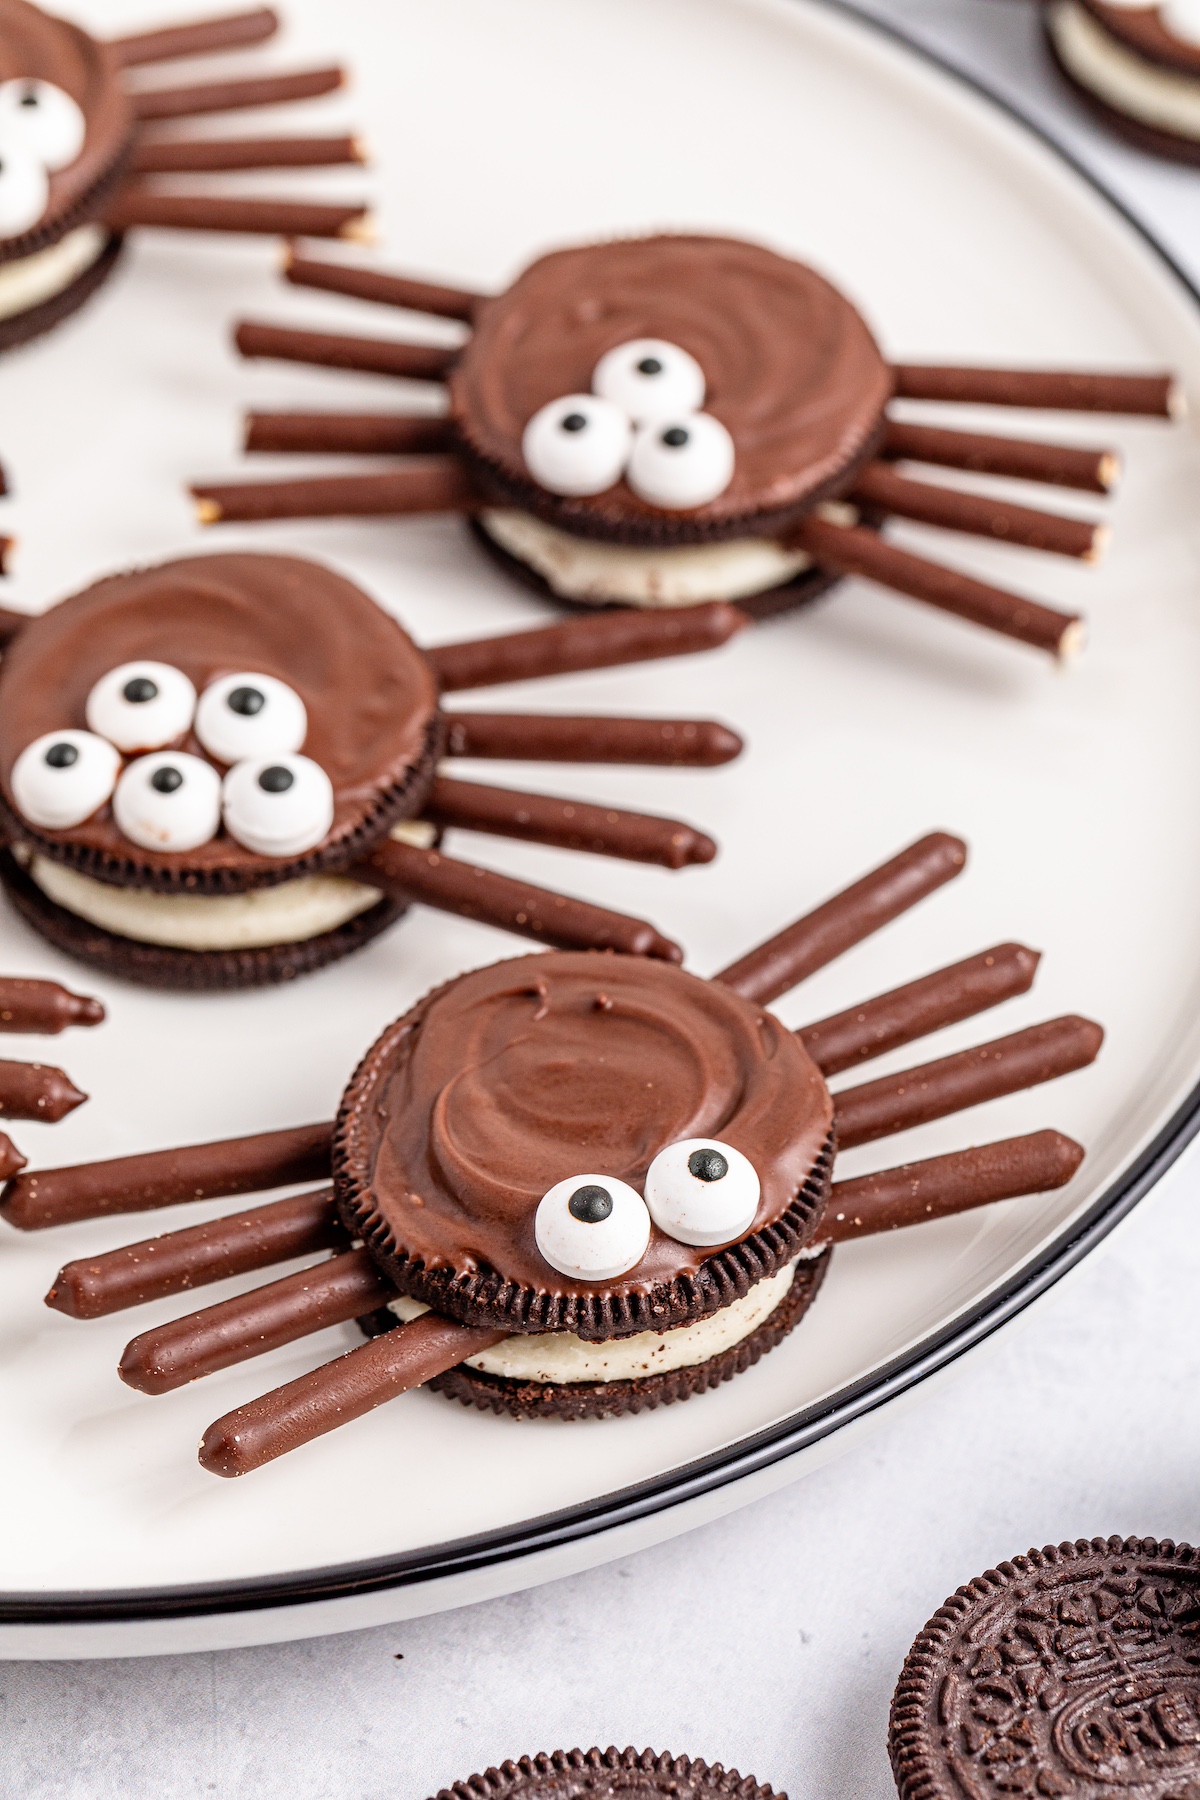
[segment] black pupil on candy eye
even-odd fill
[[[44,759],[46,764],[53,768],[66,768],[75,764],[79,756],[78,747],[69,743],[59,743],[51,746],[47,751]]]
[[[561,423],[561,429],[567,432],[575,433],[585,429],[587,422],[585,416],[577,412],[573,412],[565,417]]]
[[[646,376],[655,376],[662,372],[663,366],[660,360],[653,356],[647,356],[637,363],[637,371]]]
[[[575,1219],[588,1223],[598,1223],[609,1217],[613,1210],[613,1202],[610,1193],[600,1185],[585,1185],[574,1191],[568,1202],[568,1210]]]
[[[177,768],[170,766],[165,766],[155,770],[150,779],[150,785],[157,791],[164,794],[168,794],[177,791],[183,784],[183,775]]]
[[[723,1179],[728,1172],[728,1161],[717,1149],[706,1147],[692,1152],[688,1160],[688,1169],[693,1177],[704,1182],[713,1182]]]
[[[128,702],[136,704],[149,702],[157,697],[159,691],[157,685],[148,677],[136,677],[130,679],[123,688],[123,696]]]
[[[37,90],[32,88],[28,88],[23,91],[19,104],[23,107],[36,107],[39,102]]]
[[[247,686],[234,689],[229,695],[227,702],[229,709],[243,716],[252,716],[260,712],[265,704],[265,696],[260,690]]]
[[[268,793],[281,793],[286,791],[293,785],[295,777],[291,771],[284,767],[276,765],[263,770],[258,778],[258,786]]]
[[[676,426],[668,429],[662,435],[661,441],[666,447],[677,448],[686,445],[689,440],[689,433],[682,427]]]

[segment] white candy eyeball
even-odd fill
[[[535,1240],[540,1254],[553,1269],[571,1278],[597,1282],[612,1279],[632,1269],[644,1255],[649,1242],[651,1220],[645,1203],[633,1188],[621,1181],[601,1175],[583,1174],[556,1183],[541,1199],[535,1217]]]
[[[202,758],[175,751],[159,751],[130,762],[119,779],[113,799],[113,816],[122,835],[141,848],[164,852],[190,851],[214,838],[220,825],[220,774]]]
[[[1200,0],[1164,0],[1159,13],[1160,22],[1165,30],[1180,41],[1192,45],[1200,45]]]
[[[647,423],[637,432],[626,475],[632,491],[651,504],[666,509],[694,508],[713,500],[725,490],[733,475],[735,457],[733,441],[725,427],[713,415],[694,413],[668,420],[660,419]]]
[[[684,415],[702,408],[707,390],[701,365],[687,351],[666,341],[647,338],[623,344],[603,354],[591,378],[594,392],[618,406],[636,425],[655,418]]]
[[[238,763],[226,774],[221,795],[225,827],[234,839],[248,849],[265,856],[295,856],[318,845],[329,832],[334,816],[334,793],[329,777],[315,762],[302,756],[285,754],[256,757]]]
[[[695,1246],[713,1246],[731,1242],[749,1229],[758,1210],[761,1183],[753,1166],[742,1152],[715,1140],[698,1138],[680,1141],[659,1152],[648,1169],[644,1196],[652,1219],[662,1232],[680,1242]]]
[[[193,684],[180,670],[160,662],[129,662],[110,671],[95,684],[88,695],[85,714],[88,728],[126,752],[159,749],[180,739],[192,724],[197,698]]]
[[[108,741],[83,730],[69,729],[40,736],[19,755],[12,770],[11,786],[18,811],[30,823],[44,828],[63,829],[78,825],[95,813],[113,793],[121,767],[120,755]]]
[[[224,677],[210,684],[201,695],[196,712],[195,733],[209,754],[230,765],[250,757],[293,753],[301,749],[307,734],[307,713],[300,696],[284,682],[272,676],[244,672]]]
[[[36,154],[10,125],[0,126],[0,237],[16,237],[38,223],[46,210],[49,193],[48,177],[44,166]]]
[[[575,394],[551,401],[534,414],[525,428],[521,444],[525,462],[535,481],[552,493],[568,496],[597,495],[614,485],[623,473],[633,437],[627,414],[608,400],[595,395]]]
[[[45,170],[57,171],[74,162],[82,150],[86,134],[86,121],[83,111],[74,99],[62,89],[43,79],[19,77],[0,82],[0,138],[11,134],[27,145]]]

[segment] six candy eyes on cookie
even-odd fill
[[[14,236],[31,228],[41,219],[47,207],[50,175],[70,165],[80,155],[87,130],[83,111],[67,93],[50,82],[38,79],[16,78],[0,82],[0,236]]]
[[[526,424],[521,447],[528,470],[544,489],[565,496],[588,496],[604,492],[624,476],[633,492],[650,504],[665,509],[690,509],[715,499],[729,484],[734,470],[734,446],[728,430],[715,417],[702,411],[707,387],[701,366],[686,350],[659,339],[637,339],[616,347],[602,355],[593,373],[591,394],[568,394],[541,407]]]
[[[752,1164],[740,1151],[714,1139],[687,1139],[665,1147],[652,1161],[646,1174],[644,1198],[622,1180],[593,1174],[570,1177],[553,1185],[539,1203],[535,1217],[535,1240],[541,1257],[559,1273],[588,1281],[612,1280],[634,1268],[647,1251],[652,1221],[666,1236],[693,1246],[712,1247],[732,1242],[751,1228],[759,1207],[760,1183]]]
[[[115,825],[130,841],[145,849],[180,852],[194,849],[215,837],[221,824],[238,843],[262,856],[295,856],[323,841],[333,823],[334,801],[330,779],[316,763],[298,753],[307,735],[307,714],[300,696],[279,679],[258,673],[235,673],[212,681],[199,696],[189,678],[171,665],[148,661],[121,665],[95,683],[86,702],[87,730],[68,729],[43,735],[25,748],[12,768],[12,792],[23,818],[45,829],[64,829],[81,824],[111,798]],[[225,775],[201,756],[171,748],[192,730],[204,749],[227,769]]]

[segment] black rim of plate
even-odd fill
[[[1012,1278],[938,1332],[865,1377],[770,1428],[659,1477],[564,1510],[509,1527],[404,1554],[274,1576],[135,1590],[0,1594],[0,1625],[72,1625],[196,1618],[319,1603],[444,1580],[527,1559],[638,1522],[763,1471],[877,1411],[986,1340],[1076,1266],[1157,1183],[1200,1129],[1199,1084],[1127,1171],[1034,1259],[1015,1272]],[[980,81],[846,0],[824,0],[825,4],[900,47],[975,94],[1024,129],[1105,200],[1199,304],[1200,292],[1139,219],[1061,143]]]

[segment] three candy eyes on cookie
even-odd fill
[[[82,823],[111,798],[114,821],[125,838],[146,849],[177,852],[194,849],[214,838],[221,824],[241,845],[262,856],[295,856],[323,841],[333,821],[334,801],[330,778],[313,760],[297,754],[307,735],[307,714],[301,697],[279,679],[258,673],[236,673],[214,680],[199,695],[189,678],[171,665],[148,661],[121,665],[104,676],[90,689],[85,710],[88,731],[69,729],[42,735],[20,754],[11,773],[14,798],[23,818],[42,828],[65,829]],[[213,759],[227,767],[224,776],[205,758],[174,748],[190,730]]]
[[[658,339],[638,339],[604,353],[592,374],[592,393],[567,395],[547,403],[528,421],[522,440],[523,459],[537,483],[554,494],[583,497],[604,492],[624,476],[632,491],[654,506],[676,510],[702,505],[716,498],[729,485],[734,469],[734,444],[724,424],[703,410],[706,380],[698,362],[684,349]]]
[[[0,236],[14,236],[33,227],[44,214],[49,199],[49,176],[73,163],[82,149],[86,133],[86,118],[78,105],[63,89],[40,79],[17,78],[0,81]]]
[[[539,1203],[535,1217],[535,1240],[541,1257],[561,1274],[588,1281],[609,1281],[633,1269],[647,1251],[652,1223],[674,1240],[701,1248],[728,1244],[748,1231],[758,1211],[760,1182],[751,1162],[734,1147],[709,1139],[687,1139],[665,1147],[652,1161],[646,1174],[644,1198],[625,1182],[610,1177],[590,1174],[570,1177],[553,1185]]]

